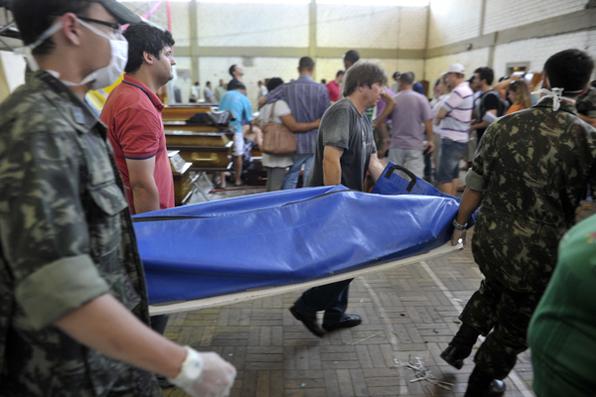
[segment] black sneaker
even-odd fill
[[[463,367],[464,359],[468,357],[471,354],[472,348],[465,347],[461,347],[454,344],[450,344],[440,355],[443,360],[455,368],[459,370]]]

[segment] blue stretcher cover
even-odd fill
[[[458,201],[450,197],[411,195],[381,195],[353,191],[339,185],[265,193],[156,211],[135,216],[135,228],[140,252],[146,274],[150,303],[155,304],[194,300],[253,289],[299,283],[365,267],[381,261],[398,259],[426,252],[442,245],[450,238],[451,222],[457,211]]]

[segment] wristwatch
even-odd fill
[[[181,369],[178,375],[174,378],[168,380],[173,384],[184,389],[187,386],[191,384],[197,380],[201,374],[203,369],[204,364],[203,359],[200,353],[188,346],[185,346],[187,353],[185,360],[183,361]]]
[[[452,226],[453,226],[455,230],[463,231],[466,230],[468,225],[467,222],[463,224],[459,224],[456,220],[456,218],[454,218],[452,222]]]

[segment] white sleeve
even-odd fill
[[[291,114],[291,111],[287,103],[283,100],[278,100],[275,104],[275,115],[276,117],[280,117],[285,116]]]

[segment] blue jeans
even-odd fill
[[[304,173],[303,177],[304,185],[306,187],[312,175],[314,165],[314,161],[315,155],[312,153],[308,153],[304,154],[294,154],[294,162],[287,173],[284,180],[282,189],[292,189],[296,188],[299,176],[300,170],[304,164]]]
[[[446,138],[441,139],[441,149],[439,162],[439,166],[437,172],[437,183],[450,183],[453,179],[457,179],[459,176],[459,162],[465,155],[467,149],[468,143],[457,142]]]

